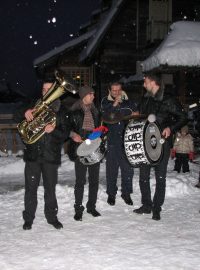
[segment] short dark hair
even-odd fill
[[[114,86],[120,85],[123,90],[123,84],[121,82],[117,81],[114,82],[111,82],[109,85],[109,91],[113,85]]]
[[[146,73],[144,76],[144,78],[148,78],[153,81],[155,81],[158,86],[161,86],[162,82],[161,77],[161,75],[157,73]]]

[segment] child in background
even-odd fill
[[[180,173],[182,167],[183,174],[184,173],[189,172],[189,160],[192,161],[193,161],[194,157],[194,149],[193,138],[188,132],[188,126],[184,126],[181,130],[181,131],[177,133],[171,155],[172,158],[176,157],[174,170]]]

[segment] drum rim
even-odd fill
[[[144,151],[147,159],[149,163],[149,164],[153,166],[158,164],[162,158],[163,156],[163,143],[161,146],[161,153],[159,159],[157,161],[153,161],[149,156],[149,155],[146,150],[146,145],[144,140]],[[151,122],[147,121],[146,122],[143,129],[143,138],[147,127],[150,123]],[[158,122],[156,120],[154,123],[153,121],[153,125],[155,123],[158,128],[161,134],[161,128]]]

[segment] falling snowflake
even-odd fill
[[[56,23],[56,18],[54,16],[52,19],[52,23]]]

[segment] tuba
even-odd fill
[[[56,115],[54,111],[49,107],[50,104],[61,96],[68,91],[71,93],[75,94],[76,93],[75,86],[67,80],[56,71],[55,74],[56,79],[52,86],[44,96],[36,102],[33,113],[33,120],[29,122],[26,119],[17,125],[18,131],[24,143],[29,144],[30,144],[34,143],[44,135],[45,131],[45,127],[49,124],[56,124]]]

